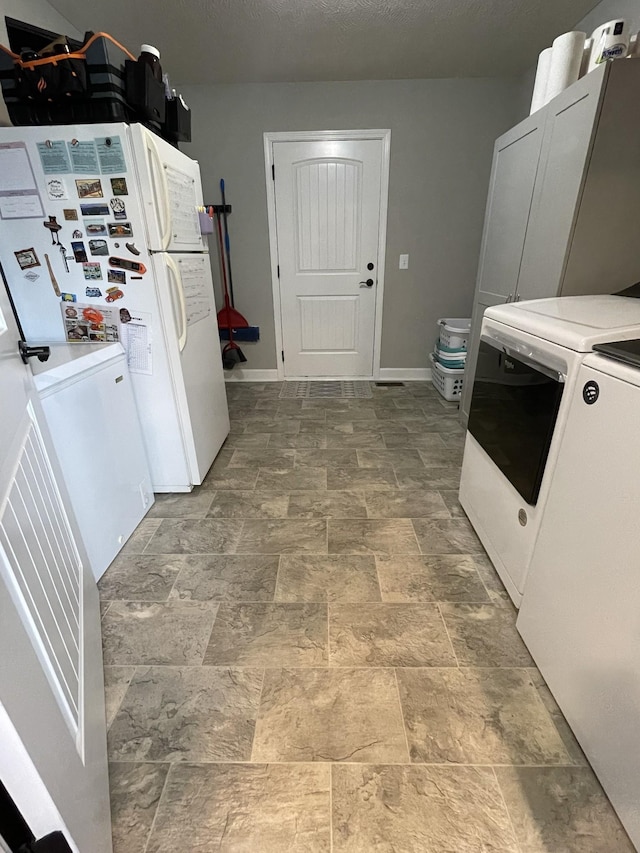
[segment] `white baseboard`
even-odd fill
[[[427,368],[380,368],[378,379],[381,381],[431,381],[431,369]]]
[[[277,369],[253,369],[237,367],[228,371],[224,371],[225,382],[274,382],[278,381],[278,373]]]
[[[225,382],[274,382],[279,381],[277,369],[255,369],[236,367],[232,370],[224,371]],[[377,378],[382,381],[431,381],[431,369],[427,368],[381,368]],[[350,379],[354,377],[312,377],[316,380],[337,379],[341,378]],[[362,380],[362,377],[355,377]],[[296,381],[294,378],[289,381]]]

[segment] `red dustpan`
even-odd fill
[[[249,324],[245,317],[230,304],[227,277],[226,263],[220,218],[220,214],[216,212],[217,230],[223,280],[223,285],[224,307],[220,309],[217,315],[218,326],[220,329],[247,328]]]

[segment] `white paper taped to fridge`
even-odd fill
[[[181,243],[197,245],[201,245],[201,235],[196,204],[196,193],[194,181],[190,176],[172,167],[166,167],[166,174],[169,198],[171,209],[171,221],[174,237]]]
[[[199,257],[192,258],[180,258],[179,267],[185,301],[187,324],[191,325],[208,316],[211,312],[211,293],[208,278],[205,273],[205,265],[208,261],[208,257]]]
[[[0,217],[4,219],[33,218],[39,217],[44,215],[33,171],[26,147],[25,142],[0,143]]]
[[[121,323],[121,342],[126,351],[128,367],[131,373],[151,375],[152,371],[151,317],[151,313],[143,312],[130,313],[130,320]]]

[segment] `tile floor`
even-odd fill
[[[233,430],[204,484],[189,495],[162,495],[101,582],[115,853],[168,853],[176,851],[390,853],[620,853],[633,849],[515,629],[515,612],[457,501],[463,437],[454,405],[444,403],[428,383],[374,390],[372,400],[281,400],[277,383],[228,385]]]

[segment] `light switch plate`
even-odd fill
[[[399,259],[399,269],[405,270],[409,268],[409,254],[400,254]]]

